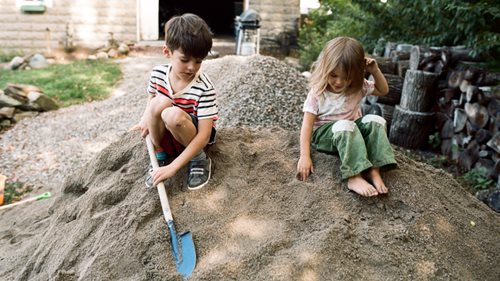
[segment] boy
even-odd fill
[[[211,171],[211,159],[204,153],[204,147],[215,142],[215,122],[218,117],[218,112],[214,86],[207,76],[200,70],[202,61],[208,54],[212,46],[211,32],[204,20],[193,14],[185,14],[170,19],[165,25],[165,45],[162,53],[170,60],[169,64],[156,66],[152,71],[148,87],[149,99],[144,113],[139,124],[133,128],[141,130],[142,138],[149,134],[155,147],[155,151],[160,167],[150,173],[146,181],[146,186],[155,186],[159,183],[173,176],[184,166],[189,163],[188,189],[192,190],[199,189],[209,182]],[[167,165],[167,157],[174,160]]]

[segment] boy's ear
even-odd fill
[[[172,52],[168,46],[164,45],[162,51],[164,55],[168,58],[170,58],[172,54]]]

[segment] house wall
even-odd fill
[[[20,8],[16,4],[20,0],[0,0],[0,53],[46,51],[50,48],[52,49],[63,48],[70,40],[76,46],[82,47],[95,48],[105,45],[109,37],[109,32],[113,32],[113,38],[121,42],[137,42],[138,29],[141,33],[141,39],[146,37],[145,31],[140,29],[139,25],[145,26],[148,19],[139,24],[137,18],[138,3],[146,2],[152,0],[44,0],[51,4],[43,14],[30,14],[22,13]],[[300,0],[244,0],[245,6],[255,10],[261,15],[261,48],[283,47],[288,45],[296,40],[298,21],[300,17]]]
[[[65,43],[72,39],[74,45],[95,48],[105,45],[109,37],[109,32],[113,32],[114,39],[121,41],[135,41],[137,32],[136,7],[136,0],[51,0],[50,5],[43,14],[30,14],[22,13],[15,0],[0,0],[0,52],[7,53],[17,51],[27,52],[40,51],[46,51],[49,46],[53,49],[64,47]],[[66,28],[73,37],[67,35]]]

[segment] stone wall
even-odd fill
[[[288,45],[295,43],[297,35],[298,27],[300,16],[300,0],[249,0],[249,8],[256,10],[261,15],[261,42],[263,48],[284,47],[288,47]]]
[[[43,51],[47,51],[49,47],[55,49],[71,45],[96,48],[105,44],[109,38],[109,33],[112,32],[115,40],[122,41],[136,41],[136,0],[53,0],[44,13],[23,13],[14,0],[0,0],[0,53]]]

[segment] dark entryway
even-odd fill
[[[186,13],[192,13],[197,15],[204,19],[211,29],[215,36],[234,36],[234,18],[242,13],[243,7],[243,1],[227,0],[160,0],[159,5],[159,24],[160,38],[164,40],[164,25],[172,16],[179,15]]]

